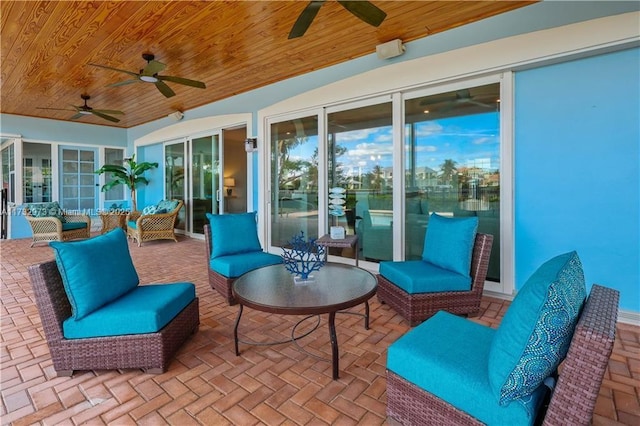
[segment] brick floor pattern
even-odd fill
[[[195,283],[200,301],[200,329],[179,352],[166,373],[159,375],[146,374],[139,370],[89,371],[76,372],[72,378],[55,376],[29,280],[27,266],[54,258],[48,246],[29,248],[29,239],[0,241],[1,271],[1,423],[15,425],[224,425],[379,425],[396,423],[386,417],[386,386],[385,371],[387,347],[409,329],[407,323],[386,305],[380,305],[376,298],[371,299],[371,328],[365,331],[362,318],[354,315],[339,315],[336,321],[340,352],[340,379],[331,380],[331,363],[303,353],[290,343],[272,346],[241,346],[241,356],[235,357],[233,349],[233,326],[239,307],[228,307],[208,285],[204,241],[182,237],[178,243],[167,241],[150,242],[139,248],[130,242],[130,250],[142,283],[190,281]],[[595,410],[593,425],[640,425],[640,327],[619,324],[615,346]],[[299,317],[273,315],[246,309],[240,329],[243,338],[261,342],[287,339]],[[299,344],[312,353],[330,360],[330,344],[325,315],[318,329]],[[482,301],[482,313],[475,321],[496,327],[508,306],[508,302],[487,297]]]

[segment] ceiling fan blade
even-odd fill
[[[78,113],[69,118],[72,120],[75,120],[80,118],[85,114]]]
[[[114,83],[106,86],[104,87],[117,87],[126,85],[139,82],[143,82],[142,81],[138,79],[133,79],[135,80],[126,80],[119,82]]]
[[[339,5],[340,4],[351,13],[363,21],[373,26],[378,27],[383,22],[386,17],[386,13],[370,2],[368,1],[344,1],[338,0]]]
[[[116,110],[95,109],[94,109],[91,111],[96,112],[98,112],[104,114],[115,114],[124,115],[124,112]]]
[[[151,60],[145,67],[141,73],[141,75],[146,76],[152,76],[160,72],[166,68],[165,64],[155,60]]]
[[[112,117],[108,115],[95,110],[91,110],[90,112],[95,115],[99,117],[107,120],[113,122],[119,122],[120,120],[114,117]]]
[[[493,106],[489,104],[477,101],[475,101],[471,99],[470,99],[465,102],[469,103],[486,108],[493,108]]]
[[[71,109],[56,108],[40,107],[36,107],[36,109],[50,110],[67,111],[76,111]]]
[[[125,73],[135,77],[138,77],[138,74],[130,71],[120,69],[107,66],[98,64],[90,63],[89,64],[89,65],[98,67],[114,71]]]
[[[180,84],[203,89],[207,87],[206,86],[205,83],[180,77],[170,76],[157,76],[158,80],[168,81]]]
[[[153,84],[155,84],[155,85],[162,94],[167,98],[175,96],[175,92],[165,83],[161,80],[159,80]]]
[[[305,34],[305,33],[311,24],[324,2],[324,0],[320,1],[311,1],[305,8],[299,16],[293,26],[288,36],[288,39],[298,38]]]

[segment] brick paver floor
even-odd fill
[[[387,306],[371,300],[371,328],[365,331],[360,317],[340,314],[336,320],[340,351],[340,380],[331,380],[331,364],[300,352],[291,344],[272,346],[241,346],[241,356],[235,357],[233,349],[233,326],[238,308],[227,306],[208,285],[204,241],[182,237],[179,242],[163,241],[150,242],[139,248],[130,242],[130,250],[142,283],[181,281],[195,282],[200,300],[200,327],[198,333],[186,343],[163,375],[150,375],[138,370],[76,372],[73,377],[56,378],[26,269],[29,265],[54,258],[48,246],[29,248],[30,240],[4,240],[0,242],[1,270],[1,421],[3,425],[151,424],[192,425],[255,425],[386,424],[386,390],[385,369],[387,347],[409,329],[407,323]],[[597,403],[593,423],[599,425],[640,425],[640,328],[619,323],[615,346]],[[246,309],[240,331],[246,338],[258,341],[286,338],[298,318],[266,314]],[[300,343],[309,351],[330,360],[329,338],[324,317],[320,328]],[[493,326],[498,324],[509,302],[487,297],[483,299],[481,316],[474,320]]]

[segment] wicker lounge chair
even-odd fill
[[[58,207],[60,218],[53,216],[47,216],[35,217],[31,212],[29,207],[24,207],[25,216],[32,229],[33,239],[31,247],[38,243],[42,242],[47,243],[51,241],[67,241],[77,239],[89,238],[91,229],[91,220],[88,215],[67,213]]]
[[[137,241],[139,248],[143,242],[162,239],[168,239],[177,242],[174,230],[176,219],[179,212],[183,205],[183,200],[176,200],[178,204],[174,209],[169,212],[157,214],[157,213],[144,215],[141,211],[131,212],[127,217],[127,236]]]
[[[486,277],[493,239],[492,235],[478,233],[475,240],[471,268],[472,285],[470,291],[450,291],[410,294],[394,284],[381,275],[377,275],[378,283],[377,295],[380,302],[388,304],[410,323],[412,327],[430,317],[440,310],[444,310],[454,314],[474,316],[479,313],[482,294]]]
[[[158,332],[106,337],[67,339],[63,336],[62,322],[71,316],[71,306],[64,289],[61,276],[55,261],[29,266],[29,272],[46,339],[52,357],[54,368],[58,376],[71,376],[74,370],[135,369],[142,369],[149,373],[159,374],[166,371],[171,359],[187,338],[197,331],[199,323],[199,310],[197,298],[187,305],[183,310]]]
[[[590,425],[595,404],[607,365],[614,345],[619,293],[615,290],[594,285],[584,307],[573,335],[567,355],[560,367],[559,377],[547,408],[543,407],[537,418],[545,425]],[[407,381],[391,371],[387,371],[387,415],[405,425],[432,424],[463,425],[481,425],[479,421],[434,395]]]

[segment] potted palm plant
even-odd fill
[[[145,171],[159,167],[157,162],[146,162],[136,163],[134,154],[129,158],[125,158],[122,165],[118,165],[110,164],[104,165],[99,169],[94,172],[98,174],[109,173],[107,176],[110,180],[102,186],[101,191],[105,192],[119,185],[124,185],[130,190],[132,207],[132,211],[137,211],[136,196],[136,190],[139,185],[146,185],[150,182],[144,175]]]

